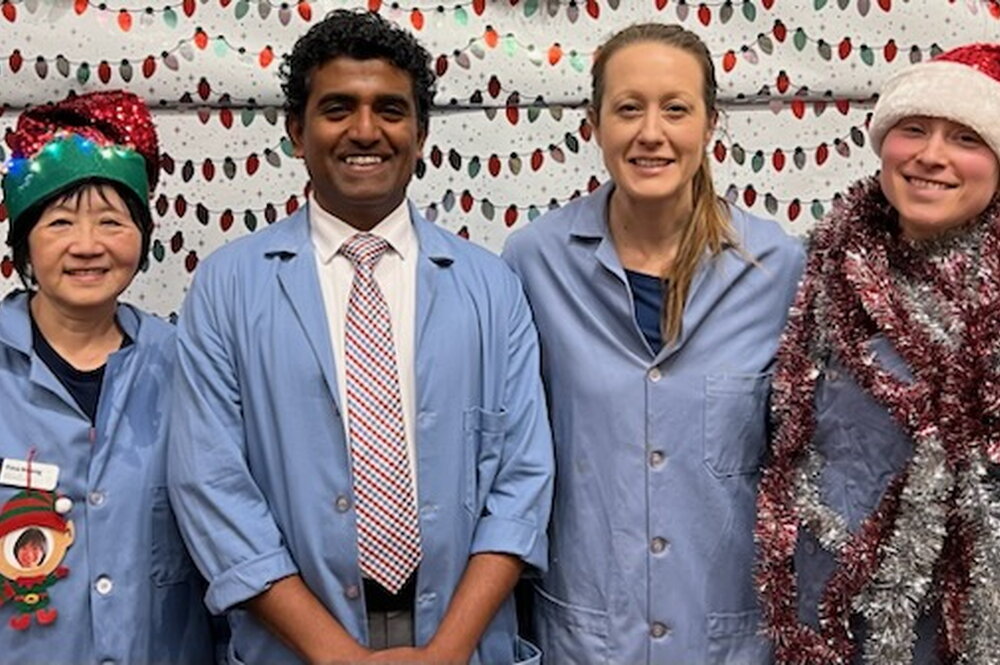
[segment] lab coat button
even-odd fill
[[[650,634],[653,638],[658,639],[662,638],[669,634],[670,630],[668,626],[660,622],[654,622],[650,628]]]
[[[662,553],[666,550],[667,546],[667,542],[665,538],[659,537],[655,537],[651,540],[650,549],[654,554],[658,554]]]
[[[97,578],[95,582],[94,587],[97,593],[103,596],[110,594],[113,588],[113,582],[110,577],[103,575]]]
[[[361,594],[360,590],[358,585],[351,584],[346,587],[344,593],[347,598],[351,600],[355,600],[359,598]]]
[[[347,511],[351,506],[351,502],[349,498],[345,495],[341,495],[336,498],[335,505],[337,511],[342,513]]]
[[[649,462],[652,467],[657,468],[663,465],[665,461],[665,456],[663,452],[658,450],[654,450],[649,455]]]
[[[102,490],[95,490],[88,493],[88,503],[92,506],[99,507],[105,503],[106,497],[106,493]]]
[[[650,381],[654,382],[658,382],[662,378],[662,374],[659,368],[653,367],[655,368],[650,369],[648,373],[648,377]]]

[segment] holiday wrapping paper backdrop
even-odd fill
[[[277,69],[296,38],[333,8],[367,7],[414,32],[432,53],[439,80],[431,130],[409,194],[430,220],[499,252],[507,233],[596,186],[607,177],[584,113],[593,50],[614,31],[637,21],[677,22],[701,35],[715,57],[723,114],[710,152],[718,191],[727,198],[800,234],[808,230],[849,182],[877,168],[865,126],[879,85],[896,69],[962,43],[1000,40],[1000,3],[995,0],[519,0],[400,1],[154,0],[1,0],[0,5],[0,131],[9,131],[24,106],[59,99],[71,92],[125,87],[148,100],[160,131],[163,174],[152,201],[156,227],[149,269],[137,277],[126,298],[162,316],[176,312],[196,264],[219,245],[279,219],[305,203],[306,173],[285,136]],[[6,246],[0,261],[0,288],[5,291],[18,285]],[[6,210],[0,205],[0,234],[7,235]],[[2,142],[0,161],[10,156]],[[940,94],[963,95],[957,88]]]

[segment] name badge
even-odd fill
[[[48,491],[52,491],[56,488],[60,469],[57,465],[41,463],[33,460],[30,464],[30,485],[29,481],[29,463],[25,460],[21,460],[9,458],[4,458],[0,467],[0,484],[17,487],[37,489]]]

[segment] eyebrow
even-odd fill
[[[375,95],[374,105],[396,104],[410,108],[412,105],[408,97],[405,95],[393,93],[384,93]],[[327,103],[336,102],[350,102],[355,103],[359,101],[359,96],[347,93],[331,92],[320,98],[317,102],[317,107],[321,107]]]

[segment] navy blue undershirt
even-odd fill
[[[625,273],[633,296],[636,321],[641,331],[655,354],[659,352],[663,344],[660,326],[664,296],[665,282],[659,277],[625,269]]]
[[[41,333],[32,316],[31,323],[32,327],[33,349],[64,386],[93,424],[96,422],[98,403],[106,365],[92,370],[80,370],[74,367],[56,352]],[[131,344],[131,339],[123,333],[122,349]]]

